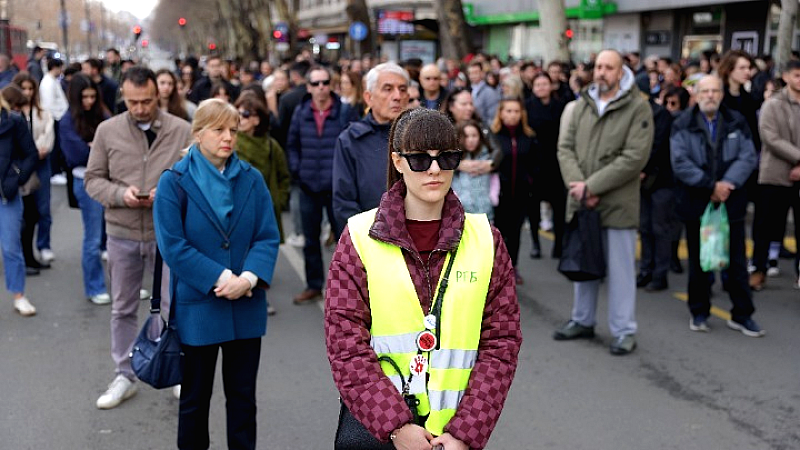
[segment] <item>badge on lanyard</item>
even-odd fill
[[[436,317],[436,316],[432,314],[429,314],[424,317],[424,325],[427,330],[434,330],[436,327],[437,322]]]
[[[417,336],[416,341],[418,349],[424,352],[428,352],[432,350],[436,347],[437,340],[435,335],[429,330],[421,331]]]
[[[423,355],[417,355],[410,361],[410,371],[412,375],[416,376],[420,376],[427,371],[428,363],[428,359]]]

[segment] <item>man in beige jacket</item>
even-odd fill
[[[782,242],[786,227],[786,218],[789,207],[793,209],[795,238],[800,243],[800,127],[800,61],[790,60],[786,65],[782,78],[788,85],[763,104],[760,116],[759,127],[762,143],[762,150],[758,178],[759,190],[756,208],[756,222],[753,264],[757,270],[750,276],[750,285],[753,290],[760,291],[764,286],[770,242]],[[795,269],[799,268],[795,260]]]
[[[633,73],[624,65],[622,56],[614,50],[605,50],[598,55],[594,71],[594,82],[584,91],[571,110],[571,118],[560,132],[558,147],[558,157],[563,178],[569,190],[567,221],[569,221],[585,195],[587,208],[596,209],[600,214],[608,275],[609,327],[614,338],[610,347],[611,353],[617,355],[629,354],[636,347],[635,334],[638,327],[635,319],[636,279],[635,257],[636,233],[639,223],[639,178],[649,156],[654,134],[652,111],[635,86]],[[575,294],[571,319],[553,334],[555,340],[567,340],[593,337],[600,280],[575,283]]]
[[[116,376],[103,395],[98,398],[96,406],[101,409],[112,409],[136,393],[135,378],[128,355],[138,332],[139,295],[144,274],[153,272],[156,252],[152,207],[160,174],[171,166],[180,158],[180,151],[190,144],[190,125],[182,119],[161,111],[158,107],[156,75],[149,69],[137,66],[126,70],[122,83],[122,93],[128,111],[103,122],[98,128],[92,146],[85,176],[86,189],[89,195],[104,206],[107,233],[108,263],[112,301],[111,336],[111,353],[116,366]],[[162,309],[169,309],[168,274],[165,270],[161,291],[165,304]]]

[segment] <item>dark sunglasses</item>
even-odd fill
[[[462,152],[459,150],[450,150],[448,151],[442,151],[436,156],[432,156],[426,152],[419,152],[407,153],[397,152],[401,157],[405,157],[411,170],[415,172],[423,172],[428,170],[431,166],[433,161],[436,161],[441,170],[453,170],[457,168],[462,158]]]
[[[253,116],[253,114],[252,112],[248,110],[243,110],[245,111],[239,111],[240,116],[245,119],[248,119]]]
[[[314,81],[312,81],[308,83],[312,86],[318,87],[322,85],[327,86],[329,86],[331,82],[330,78],[326,80]]]

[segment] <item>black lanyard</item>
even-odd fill
[[[439,350],[440,348],[441,321],[443,298],[448,285],[449,277],[457,251],[457,246],[451,254],[444,274],[441,280],[438,291],[436,300],[435,301],[431,312],[434,316],[436,320],[435,333],[436,341],[435,350]]]

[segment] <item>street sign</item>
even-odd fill
[[[364,23],[359,21],[355,21],[350,25],[349,30],[349,34],[352,39],[356,41],[363,41],[367,37],[368,31],[368,27]]]

